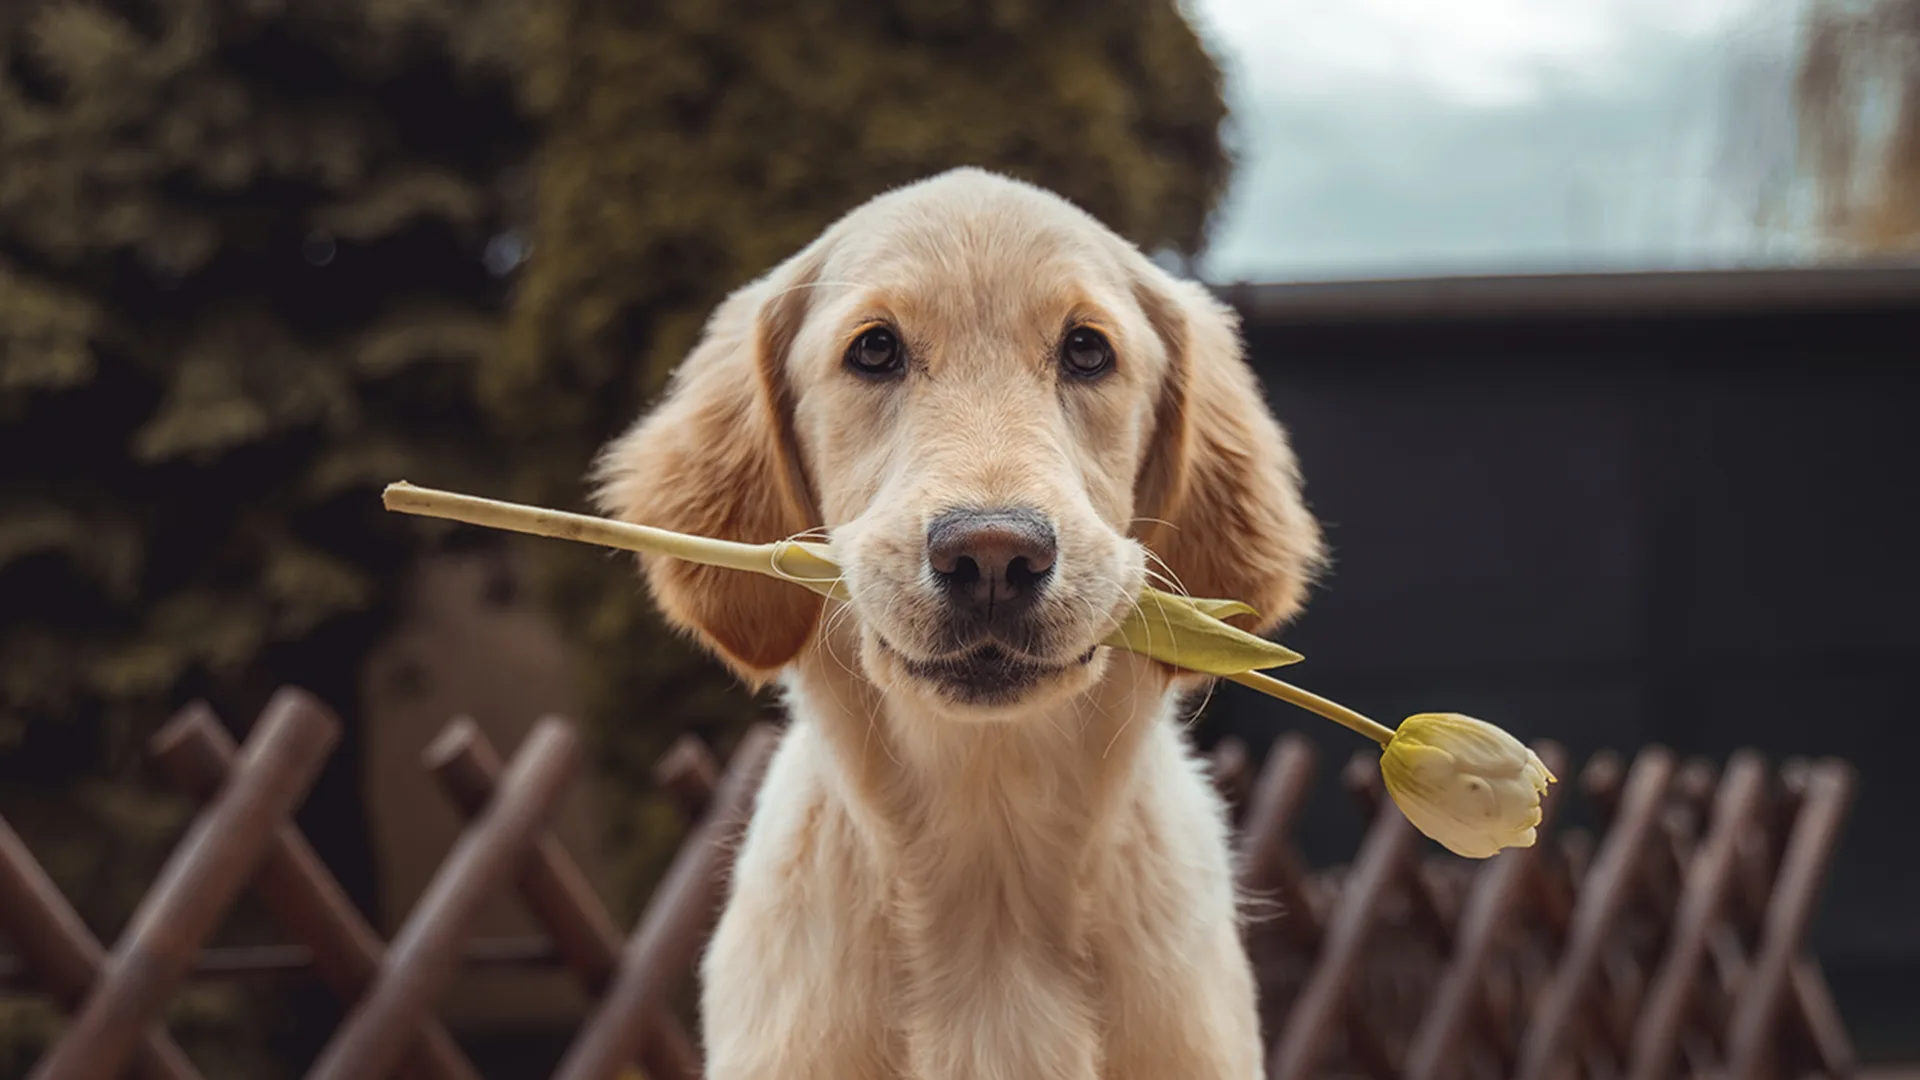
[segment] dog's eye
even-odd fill
[[[1083,378],[1092,378],[1105,374],[1114,364],[1113,350],[1107,338],[1098,331],[1085,327],[1078,327],[1068,332],[1061,344],[1061,363],[1070,374]]]
[[[850,346],[844,361],[855,373],[868,377],[885,377],[897,374],[904,370],[905,351],[897,335],[890,329],[882,326],[870,328],[859,335]]]

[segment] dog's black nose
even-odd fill
[[[994,621],[1027,609],[1051,576],[1056,556],[1056,535],[1051,523],[1037,511],[1020,507],[991,510],[957,509],[943,512],[930,523],[927,533],[926,556],[931,571],[947,595],[955,613]]]

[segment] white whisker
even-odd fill
[[[1171,583],[1171,587],[1168,591],[1181,595],[1191,595],[1186,587],[1179,577],[1165,561],[1161,556],[1151,550],[1142,548],[1146,558],[1158,566],[1159,571],[1148,570],[1162,580]]]

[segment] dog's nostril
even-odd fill
[[[952,570],[944,572],[951,585],[964,586],[976,583],[980,577],[979,565],[972,557],[960,556],[954,561]]]
[[[1050,522],[1036,511],[1025,509],[950,511],[939,515],[929,526],[927,536],[927,564],[956,606],[990,610],[1035,596],[1050,575],[1056,558],[1056,537]]]
[[[1026,556],[1020,556],[1012,560],[1007,566],[1006,575],[1008,583],[1016,589],[1033,588],[1051,570],[1050,560],[1044,569],[1035,569],[1030,558]]]

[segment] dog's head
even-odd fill
[[[599,474],[602,507],[628,521],[758,543],[824,527],[846,576],[861,671],[884,690],[935,702],[941,712],[988,716],[1088,687],[1105,662],[1100,646],[1149,580],[1196,595],[1244,600],[1260,611],[1263,630],[1296,612],[1321,549],[1317,526],[1302,503],[1294,457],[1243,358],[1232,314],[1196,285],[1175,280],[1085,213],[1043,190],[975,170],[959,170],[888,193],[855,210],[783,265],[724,301],[659,407],[605,451]],[[822,635],[821,599],[777,580],[662,558],[645,560],[652,592],[670,620],[694,633],[744,676],[759,682],[792,661]]]

